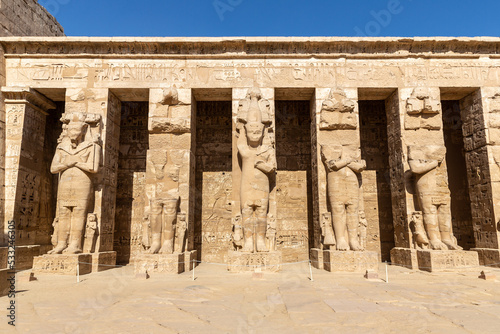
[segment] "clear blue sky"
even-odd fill
[[[496,0],[474,1],[470,0],[318,0],[107,0],[39,0],[58,20],[64,26],[67,36],[363,36],[500,36],[500,1]]]

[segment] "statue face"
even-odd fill
[[[177,200],[168,200],[164,205],[164,210],[165,214],[170,215],[172,215],[176,213],[177,211]]]
[[[246,128],[247,136],[249,143],[258,143],[262,139],[264,126],[262,123],[258,122],[250,122],[252,123],[247,123],[245,127]]]
[[[85,126],[85,122],[71,122],[67,127],[67,132],[68,136],[72,142],[78,141],[82,136],[83,134],[83,130]]]

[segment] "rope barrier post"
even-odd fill
[[[77,261],[76,271],[77,273],[77,283],[81,282],[80,281],[79,274],[79,262]]]
[[[385,265],[386,277],[386,283],[389,283],[388,274],[388,268],[387,261],[385,261]]]
[[[192,279],[194,282],[195,278],[195,270],[196,264],[194,258],[192,261],[193,270],[192,271]]]
[[[310,281],[314,281],[313,276],[312,269],[311,260],[309,260],[309,264],[310,276]]]

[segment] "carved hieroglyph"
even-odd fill
[[[323,102],[320,117],[320,132],[319,136],[320,152],[327,174],[327,195],[330,213],[321,213],[321,226],[323,238],[323,247],[342,251],[351,250],[357,251],[364,250],[366,243],[366,218],[364,217],[361,172],[366,168],[366,163],[361,158],[361,152],[359,147],[358,118],[355,109],[355,101],[348,98],[342,89],[332,89],[327,99]],[[340,142],[338,136],[343,136],[357,139],[350,143],[346,142]],[[338,134],[339,130],[344,132]]]
[[[73,254],[82,253],[82,240],[89,207],[94,191],[92,174],[98,173],[101,156],[100,127],[100,115],[75,112],[70,114],[64,114],[61,120],[64,124],[62,133],[51,166],[51,173],[60,174],[59,179],[57,202],[58,211],[57,220],[57,245],[49,254],[59,254],[63,252]]]
[[[436,250],[455,250],[460,249],[452,232],[452,227],[450,203],[451,200],[446,171],[446,164],[445,160],[446,150],[445,146],[432,145],[427,146],[412,146],[408,147],[408,161],[411,171],[415,177],[415,187],[419,205],[423,215],[423,220],[430,248]],[[423,233],[420,228],[418,229],[419,237],[417,243],[425,245],[427,240],[419,233]],[[418,215],[414,216],[415,223],[418,227]]]
[[[234,239],[238,240],[242,234],[243,240],[241,250],[245,252],[264,252],[269,251],[268,244],[273,246],[275,241],[266,241],[267,230],[272,234],[272,227],[268,227],[268,215],[270,186],[269,175],[276,170],[276,163],[275,150],[268,136],[268,129],[272,123],[270,115],[269,102],[263,98],[259,88],[253,88],[248,91],[246,99],[240,101],[238,112],[237,127],[237,147],[239,156],[241,160],[241,179],[240,192],[241,226],[235,226]]]

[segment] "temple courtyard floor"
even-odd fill
[[[403,333],[500,333],[500,269],[486,269],[498,279],[482,280],[477,277],[484,267],[440,273],[428,273],[388,265],[389,282],[385,282],[385,264],[380,265],[380,280],[366,280],[362,274],[331,273],[312,268],[312,281],[309,266],[305,264],[285,265],[280,273],[265,273],[261,276],[253,273],[229,274],[224,266],[202,264],[196,268],[194,275],[190,272],[167,277],[135,278],[132,265],[80,277],[80,282],[73,276],[37,275],[37,281],[18,280],[16,288],[18,292],[15,299],[16,313],[16,330],[8,325],[7,310],[10,300],[7,296],[0,298],[0,309],[5,315],[0,318],[0,333],[170,333]]]

